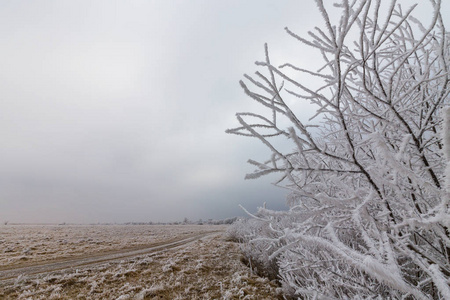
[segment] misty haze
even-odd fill
[[[0,3],[0,77],[0,134],[3,139],[0,149],[0,299],[450,299],[450,63],[449,2],[440,0],[420,1],[411,0],[299,1],[180,1],[37,1],[4,1]]]

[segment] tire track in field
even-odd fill
[[[31,265],[14,268],[0,270],[0,282],[10,280],[16,278],[21,275],[24,276],[35,275],[59,271],[96,265],[133,257],[141,255],[153,253],[159,251],[171,249],[187,245],[202,238],[217,234],[221,231],[213,231],[194,235],[187,238],[172,240],[150,245],[144,248],[137,248],[124,250],[119,252],[90,255],[82,257],[63,259],[51,262]]]

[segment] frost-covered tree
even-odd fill
[[[449,82],[450,46],[440,11],[440,0],[429,0],[433,12],[429,20],[419,20],[413,16],[415,6],[405,9],[393,0],[387,6],[379,0],[343,0],[332,7],[326,7],[322,0],[315,0],[324,22],[322,27],[316,27],[306,39],[286,28],[286,32],[304,46],[311,47],[323,57],[323,66],[317,70],[308,70],[289,62],[276,67],[271,61],[267,44],[265,48],[265,60],[255,64],[265,70],[240,82],[246,94],[266,109],[267,113],[255,112],[237,113],[240,126],[226,132],[257,138],[271,150],[272,156],[265,162],[249,161],[257,170],[245,177],[251,179],[274,173],[281,174],[276,184],[291,190],[288,197],[289,211],[281,212],[260,208],[255,218],[262,229],[248,231],[247,240],[256,257],[269,265],[276,261],[281,282],[290,294],[307,298],[362,298],[379,296],[412,299],[450,299],[450,220],[449,209],[450,187],[450,135]],[[302,101],[316,105],[317,112],[308,122],[299,118],[297,103]],[[335,25],[332,16],[341,16]]]

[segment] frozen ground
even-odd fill
[[[265,279],[254,276],[240,261],[240,253],[237,245],[224,240],[222,234],[216,234],[175,249],[169,249],[89,266],[58,271],[37,275],[19,276],[12,280],[0,281],[0,299],[275,299],[279,297],[278,290],[274,284]],[[77,257],[102,253],[113,253],[125,248],[141,248],[145,246],[161,244],[212,231],[221,231],[225,227],[213,226],[21,226],[10,226],[1,226],[0,261],[0,269],[17,268],[25,265],[46,264],[62,260],[62,257]],[[47,254],[37,254],[43,251]]]
[[[43,262],[58,259],[90,255],[100,253],[119,251],[125,249],[138,248],[192,235],[203,232],[222,230],[225,227],[217,226],[209,226],[189,225],[185,226],[125,225],[9,225],[0,227],[0,270],[6,267],[26,265],[32,263]]]

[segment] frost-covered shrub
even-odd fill
[[[240,242],[247,242],[259,236],[270,236],[274,234],[270,228],[269,228],[267,223],[255,217],[256,218],[243,218],[238,220],[228,227],[226,231],[226,238],[231,241]]]
[[[261,276],[267,277],[271,280],[278,280],[279,275],[278,270],[279,270],[276,259],[268,259],[272,252],[276,250],[271,244],[271,240],[265,240],[265,238],[274,238],[278,235],[270,229],[268,223],[254,218],[249,219],[241,219],[232,224],[227,230],[226,235],[228,240],[241,243],[241,250],[243,255],[242,262],[251,268],[253,272]]]
[[[232,224],[228,227],[225,233],[225,236],[228,241],[237,242],[242,242],[245,240],[244,238],[246,234],[245,231],[246,226],[244,225],[247,223],[248,219],[238,219]]]
[[[396,294],[383,284],[373,279],[365,273],[347,262],[334,252],[313,241],[306,243],[300,243],[297,239],[295,233],[299,231],[297,224],[305,220],[305,215],[294,211],[284,212],[273,211],[259,208],[259,214],[266,217],[267,221],[259,220],[253,224],[272,231],[268,237],[263,234],[249,239],[247,243],[242,247],[244,255],[252,259],[259,268],[265,268],[261,270],[257,270],[259,275],[267,276],[271,279],[270,275],[277,275],[276,279],[282,284],[285,295],[293,297],[300,295],[314,297],[321,294],[326,296],[340,299],[351,298],[357,298],[365,289],[369,289],[375,295],[386,296],[392,296]],[[353,229],[342,230],[338,238],[355,247],[364,243]],[[258,230],[263,233],[269,230]],[[297,218],[298,223],[292,220]],[[314,235],[320,235],[317,231]]]
[[[315,0],[324,21],[324,26],[309,33],[310,39],[306,39],[286,29],[292,37],[316,50],[325,61],[318,70],[306,70],[289,62],[277,67],[270,59],[267,45],[265,60],[256,64],[266,69],[267,73],[257,72],[255,77],[245,76],[252,88],[242,80],[241,85],[247,95],[267,109],[267,116],[260,112],[238,113],[239,127],[227,132],[257,138],[272,151],[271,157],[266,162],[248,161],[258,169],[245,177],[251,179],[274,173],[282,174],[277,184],[291,190],[288,200],[289,212],[279,212],[260,209],[252,222],[241,223],[247,240],[247,256],[258,258],[261,266],[277,264],[280,279],[287,292],[305,298],[327,297],[338,298],[402,297],[420,299],[450,299],[450,242],[449,137],[450,47],[440,12],[440,1],[429,1],[434,11],[429,19],[422,22],[412,16],[415,5],[405,10],[394,1],[387,7],[379,1],[341,1],[332,8],[326,8],[322,0]],[[316,124],[303,122],[296,114],[299,100],[315,104],[318,110],[311,120],[317,120]],[[337,23],[332,20],[331,15],[341,16]]]

